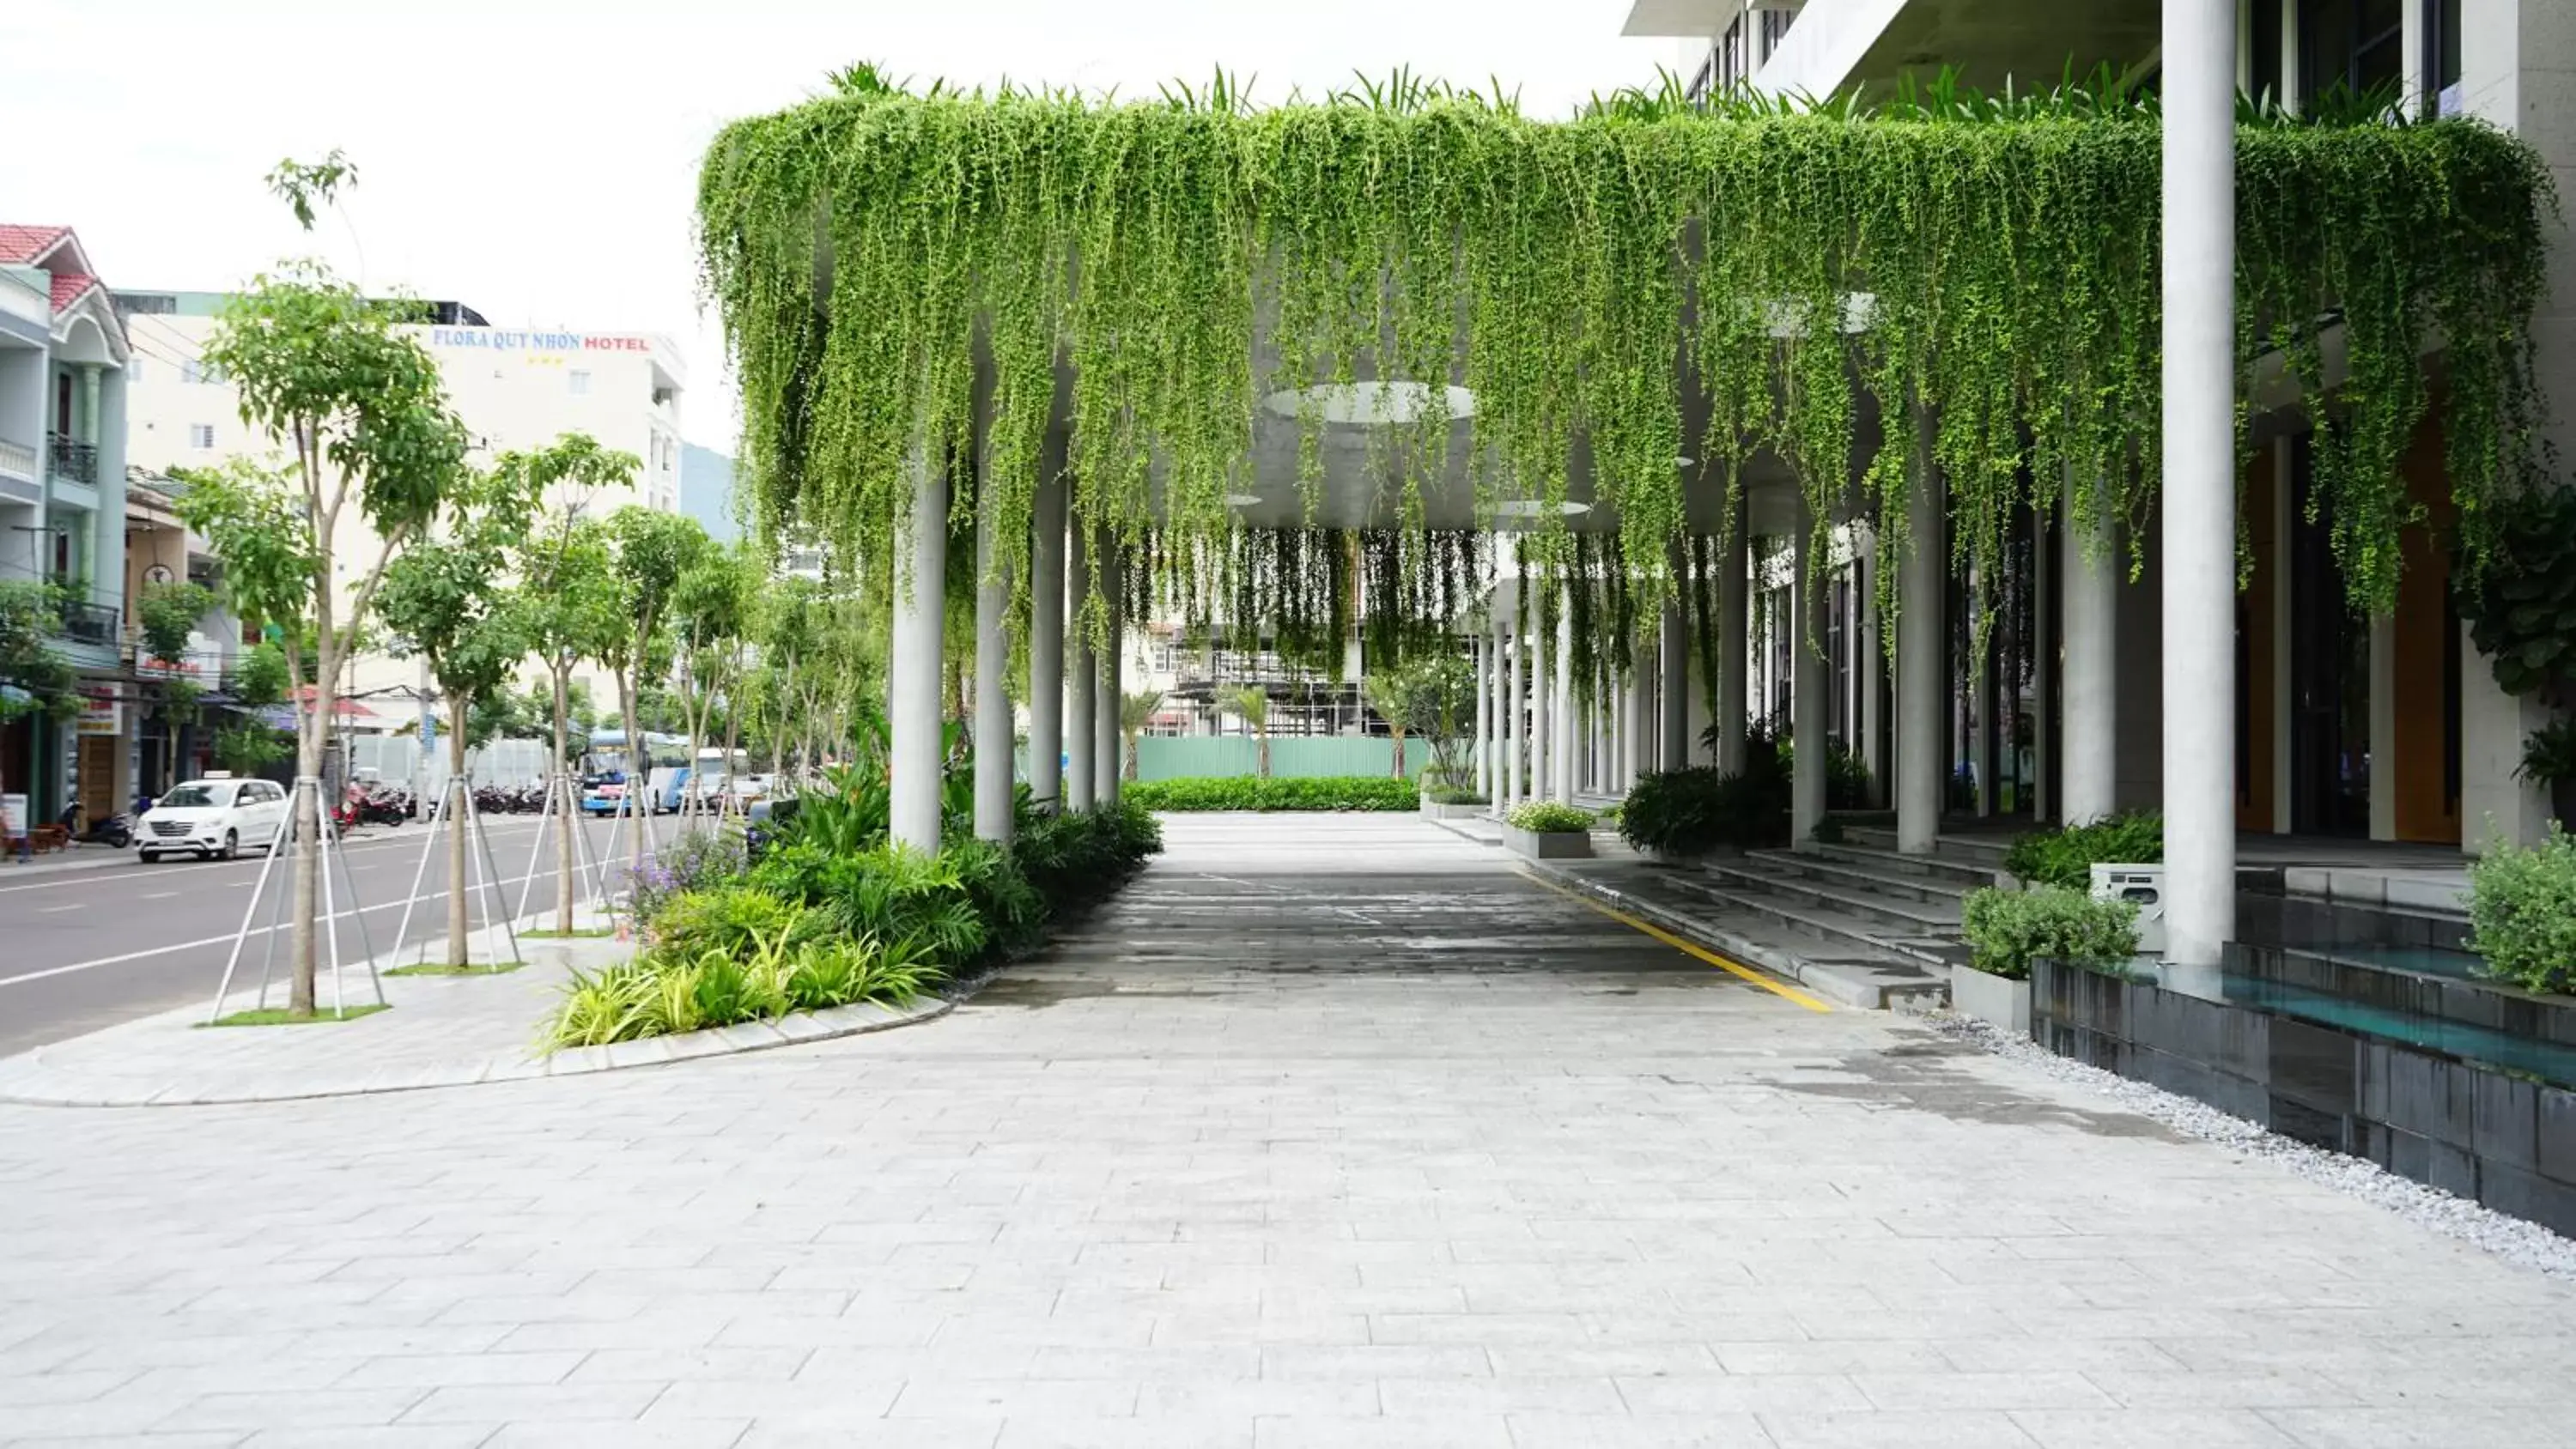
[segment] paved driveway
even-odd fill
[[[877,1037],[629,1073],[254,1109],[0,1110],[0,1442],[124,1434],[151,1445],[2017,1445],[2531,1445],[2565,1441],[2576,1293],[2260,1162],[2245,1162],[1885,1016],[1815,1011],[1681,954],[1505,870],[1492,853],[1413,820],[1174,820],[1171,855],[1048,962],[1018,970],[946,1021]]]

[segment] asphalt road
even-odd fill
[[[173,857],[145,866],[128,850],[112,865],[38,872],[0,865],[0,1056],[163,1010],[211,1000],[262,868],[257,851],[229,864]],[[429,835],[425,826],[363,828],[346,843],[346,858],[357,904],[344,893],[336,901],[344,960],[360,962],[360,924],[379,953],[391,947]],[[535,817],[491,817],[486,822],[509,908],[515,909],[539,832]],[[444,936],[447,851],[442,844],[422,881],[406,941],[416,942]],[[254,987],[285,873],[282,861],[257,914],[241,969]],[[555,851],[550,837],[530,909],[551,899]],[[611,823],[595,821],[587,825],[594,850],[606,851]],[[279,930],[276,957],[283,978],[286,931]]]

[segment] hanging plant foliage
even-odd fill
[[[1689,105],[1676,89],[1614,94],[1564,123],[1406,76],[1358,94],[1255,110],[1227,78],[1135,103],[1050,91],[903,94],[862,68],[833,95],[726,127],[707,152],[697,201],[703,269],[743,390],[742,470],[765,530],[801,529],[854,556],[885,549],[923,460],[974,452],[980,365],[990,392],[976,502],[1003,526],[998,569],[1023,589],[1031,495],[1058,425],[1078,519],[1134,547],[1159,528],[1158,569],[1201,597],[1254,588],[1284,632],[1321,647],[1356,607],[1418,611],[1451,564],[1423,547],[1426,482],[1467,461],[1484,520],[1507,498],[1545,521],[1530,543],[1565,533],[1561,505],[1581,480],[1635,609],[1677,584],[1666,546],[1686,535],[1685,482],[1739,494],[1758,455],[1788,465],[1819,533],[1856,514],[1872,517],[1889,638],[1911,491],[1946,489],[1954,568],[1992,578],[2017,508],[2055,509],[2063,478],[2083,521],[2143,517],[2158,475],[2160,133],[2152,97],[2081,87],[2003,101],[1943,90],[1878,106]],[[2527,323],[2542,292],[2548,174],[2530,147],[2478,122],[2303,124],[2251,113],[2238,131],[2240,370],[2249,379],[2275,359],[2309,399],[2338,561],[2357,600],[2392,608],[2409,505],[2397,459],[2433,400],[2424,348],[2440,341],[2450,482],[2473,549],[2495,500],[2519,486],[2538,412]],[[1314,505],[1327,467],[1330,384],[1417,382],[1420,406],[1364,433],[1367,475],[1394,490],[1397,528],[1356,556],[1293,530],[1239,559],[1233,503],[1251,473],[1257,405],[1296,396],[1299,482]],[[1468,460],[1451,460],[1452,385],[1473,399]],[[1585,577],[1575,556],[1536,551],[1556,582]]]

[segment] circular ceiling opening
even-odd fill
[[[1546,516],[1551,513],[1572,516],[1588,513],[1592,509],[1590,504],[1569,500],[1551,505],[1542,500],[1516,499],[1501,501],[1494,505],[1494,515],[1504,518],[1530,518]]]
[[[1422,417],[1431,409],[1431,389],[1423,383],[1399,381],[1320,385],[1303,389],[1275,392],[1263,398],[1263,407],[1274,415],[1294,419],[1311,412],[1327,424],[1372,425],[1407,423]],[[1474,394],[1464,387],[1448,386],[1443,389],[1448,417],[1454,421],[1474,416]]]

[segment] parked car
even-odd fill
[[[746,805],[767,798],[771,789],[771,781],[768,775],[754,773],[735,777],[726,789],[736,803]]]
[[[694,776],[688,783],[690,798],[703,808],[710,808],[720,803],[722,797],[729,787],[731,777],[725,771],[705,771]]]
[[[272,781],[214,775],[181,783],[162,795],[137,822],[138,855],[148,863],[163,855],[185,851],[201,858],[233,859],[243,847],[269,848],[288,810],[286,792]]]

